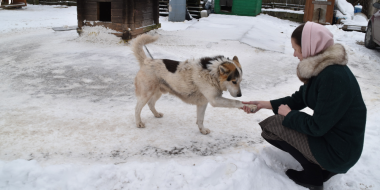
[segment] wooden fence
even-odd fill
[[[283,9],[300,10],[304,10],[305,2],[307,0],[262,0],[262,8],[279,8]]]

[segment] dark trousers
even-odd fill
[[[265,140],[274,146],[284,151],[289,153],[291,155],[300,163],[304,170],[302,173],[304,176],[307,183],[316,185],[320,185],[322,184],[336,174],[322,169],[320,166],[309,161],[295,148],[286,142],[284,141],[269,140],[264,138]]]

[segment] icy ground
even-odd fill
[[[300,165],[289,155],[271,146],[261,138],[258,122],[271,115],[271,111],[263,110],[256,114],[248,115],[237,109],[207,107],[205,126],[211,130],[211,134],[202,136],[196,125],[196,108],[168,95],[164,95],[157,103],[157,109],[165,115],[157,120],[146,106],[141,115],[146,125],[145,129],[136,128],[134,121],[135,98],[133,80],[139,68],[128,44],[121,43],[120,39],[108,33],[113,31],[102,28],[88,28],[82,37],[78,37],[76,31],[55,32],[50,28],[77,25],[76,7],[37,6],[29,5],[21,10],[0,10],[0,189],[148,189],[186,189],[283,190],[304,189],[287,178],[284,172],[289,168],[302,169]],[[300,24],[264,15],[253,17],[244,17],[220,15],[212,15],[199,21],[172,23],[161,17],[162,28],[152,32],[161,36],[157,42],[147,46],[154,57],[181,60],[217,55],[238,56],[244,70],[242,86],[243,96],[239,100],[268,100],[291,95],[301,84],[295,72],[298,61],[294,56],[290,43],[291,32]],[[345,32],[334,26],[328,26],[334,35],[337,43],[342,43],[347,49],[349,57],[349,66],[359,81],[368,111],[368,117],[364,149],[361,159],[347,174],[335,176],[323,185],[330,190],[371,190],[380,189],[380,165],[378,159],[380,155],[380,118],[380,49],[370,50],[363,47],[364,33]],[[311,114],[312,110],[304,110]]]

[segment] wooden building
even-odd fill
[[[158,0],[77,0],[78,33],[82,33],[82,26],[95,26],[99,25],[118,31],[115,35],[119,36],[126,40],[132,39],[138,35],[160,27],[159,18],[159,5]]]
[[[304,22],[311,21],[321,24],[327,25],[333,23],[333,19],[334,9],[335,0],[306,0],[305,4],[304,17]]]

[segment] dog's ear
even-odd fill
[[[233,59],[233,61],[239,62],[238,58],[236,57],[238,56],[234,56]]]
[[[235,57],[234,55],[233,59],[234,63],[239,67],[241,67],[240,63],[236,55]]]
[[[219,66],[219,70],[221,74],[226,74],[230,72],[229,69],[222,64],[222,65]]]

